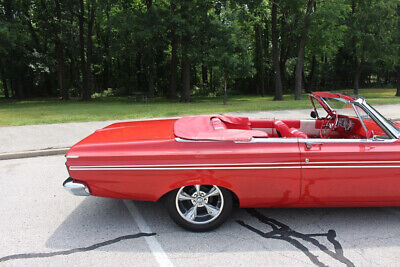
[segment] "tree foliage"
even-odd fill
[[[93,96],[107,94],[148,97],[163,96],[189,103],[192,95],[224,95],[228,92],[237,92],[249,94],[274,94],[276,100],[282,100],[282,93],[295,92],[298,99],[302,91],[354,87],[356,95],[360,86],[366,86],[398,84],[400,94],[400,0],[341,0],[333,1],[311,0],[219,0],[129,0],[0,0],[0,91],[6,97],[22,98],[39,97],[58,97],[66,101],[71,96],[88,100]]]

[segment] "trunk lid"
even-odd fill
[[[73,146],[81,146],[103,144],[119,143],[140,141],[153,140],[167,140],[175,138],[173,129],[174,127],[175,119],[170,119],[168,120],[159,120],[139,121],[115,123],[101,129],[97,130],[92,134],[87,137]]]

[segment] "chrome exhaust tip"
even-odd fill
[[[76,182],[72,181],[74,180],[70,177],[63,182],[63,187],[74,195],[79,196],[90,196],[91,194],[89,188],[85,185],[81,183]]]

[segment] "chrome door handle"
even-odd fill
[[[305,142],[305,145],[307,149],[311,149],[312,145],[323,145],[323,142]]]

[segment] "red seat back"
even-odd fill
[[[281,135],[281,137],[287,137],[304,138],[308,138],[308,136],[304,133],[295,128],[289,128],[289,126],[285,123],[279,120],[274,121],[274,125],[276,129]]]
[[[290,132],[293,137],[302,138],[308,139],[307,138],[309,137],[304,133],[295,128],[290,128]]]
[[[280,120],[276,120],[274,123],[274,125],[276,129],[280,134],[283,137],[290,137],[290,129],[285,123]]]

